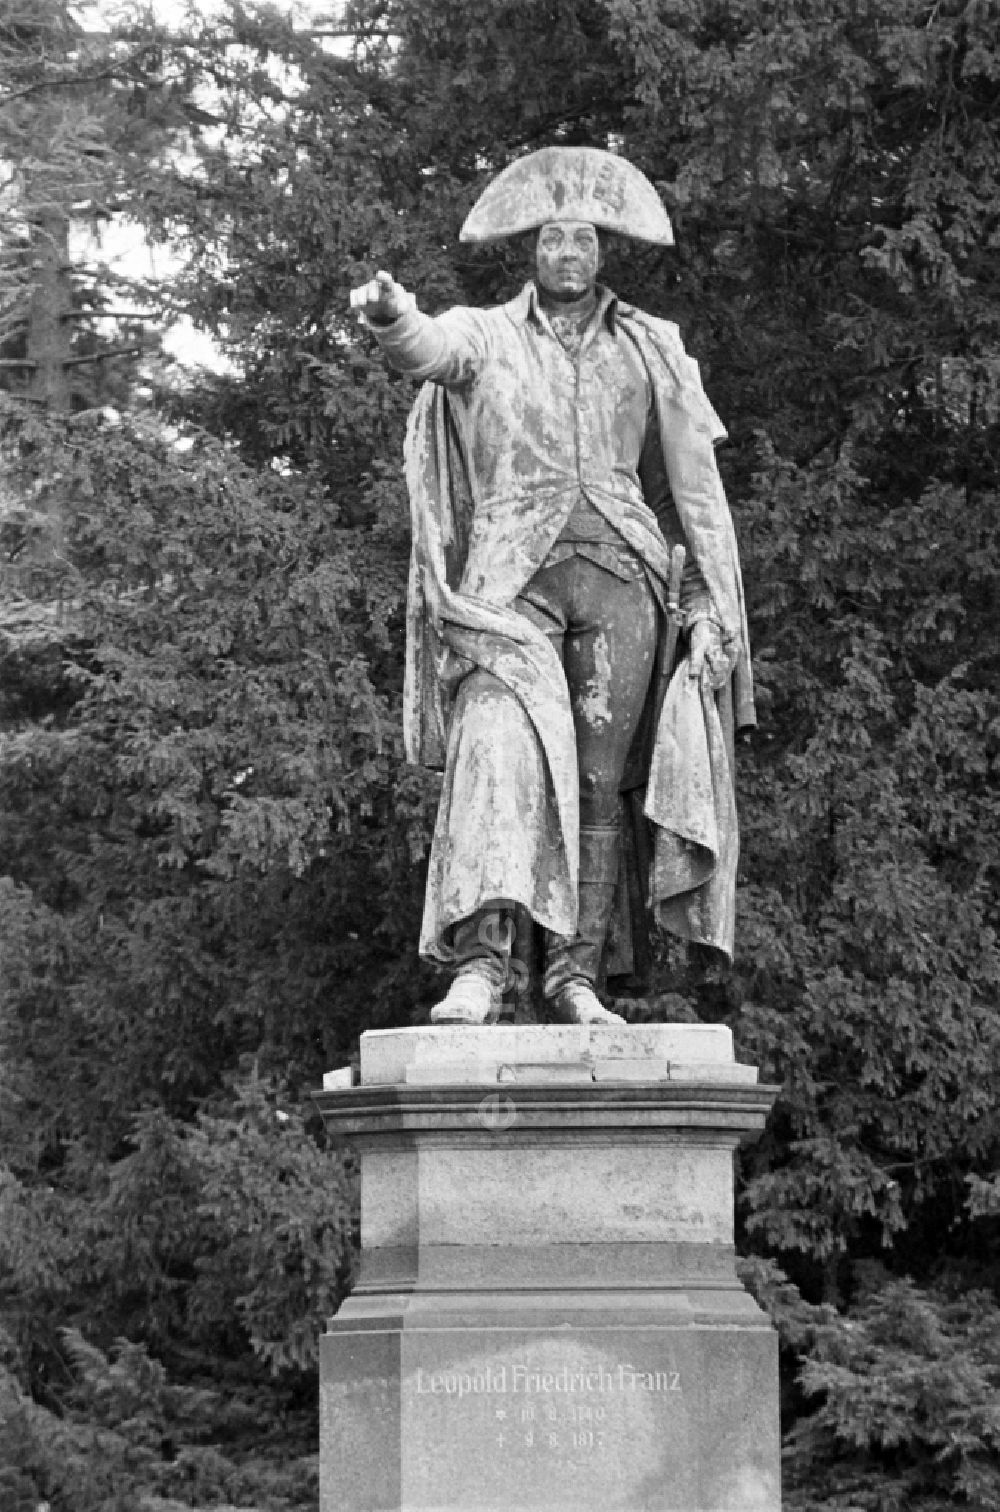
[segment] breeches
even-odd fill
[[[620,786],[629,750],[640,721],[653,670],[657,641],[657,603],[643,572],[628,582],[576,554],[555,565],[543,567],[533,577],[512,606],[547,634],[562,662],[566,675],[575,729],[579,773],[581,829],[617,825]]]
[[[509,908],[522,903],[548,934],[545,992],[551,996],[572,977],[596,980],[618,866],[619,792],[628,755],[643,713],[657,650],[658,605],[643,571],[627,580],[576,554],[537,572],[512,606],[548,637],[564,669],[574,724],[579,790],[579,887],[571,904],[564,892],[563,837],[546,796],[545,757],[520,704],[499,679],[481,669],[470,673],[459,689],[452,724],[449,769],[430,865],[424,934],[435,939],[434,909],[445,922],[439,937],[455,966],[485,961],[500,985],[505,979]],[[579,914],[575,937],[546,921],[557,908]]]

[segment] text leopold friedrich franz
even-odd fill
[[[535,1395],[593,1393],[611,1394],[680,1392],[680,1372],[667,1370],[643,1371],[624,1361],[612,1369],[602,1365],[595,1368],[583,1369],[565,1366],[553,1371],[522,1363],[500,1364],[471,1371],[449,1370],[430,1372],[417,1368],[415,1379],[416,1395],[442,1395],[459,1397],[485,1395]]]

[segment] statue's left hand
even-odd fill
[[[688,675],[691,679],[707,682],[710,687],[717,688],[724,683],[731,669],[729,659],[725,652],[719,627],[710,619],[702,619],[695,622],[690,631],[690,651]]]

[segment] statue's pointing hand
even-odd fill
[[[380,270],[375,278],[351,291],[350,300],[351,308],[357,310],[362,320],[377,325],[390,324],[414,304],[413,297],[384,270]]]

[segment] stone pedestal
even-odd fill
[[[360,1085],[335,1072],[319,1100],[329,1128],[349,1141],[360,1157],[362,1250],[358,1282],[321,1342],[321,1512],[780,1512],[777,1341],[768,1321],[735,1278],[733,1239],[733,1152],[738,1140],[760,1132],[776,1090],[758,1086],[755,1069],[735,1064],[729,1030],[714,1026],[665,1025],[636,1028],[531,1027],[443,1028],[379,1032],[362,1036]]]

